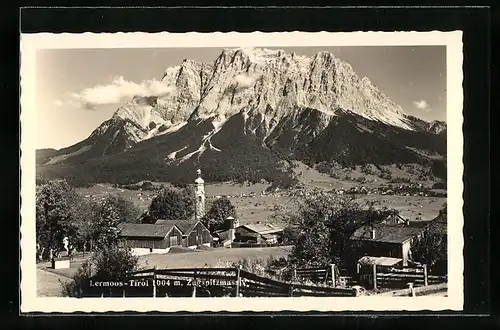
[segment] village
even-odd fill
[[[318,295],[349,296],[381,294],[404,295],[431,294],[446,295],[446,274],[441,263],[440,267],[417,262],[412,254],[414,241],[422,241],[428,231],[437,232],[446,235],[447,225],[446,209],[424,220],[419,216],[405,216],[404,212],[391,211],[386,209],[377,210],[370,216],[368,211],[363,211],[367,218],[376,215],[376,220],[358,226],[345,242],[350,262],[340,264],[328,263],[303,266],[292,265],[287,261],[294,248],[294,234],[286,223],[265,219],[254,221],[242,221],[236,214],[225,217],[223,225],[211,228],[206,222],[207,197],[202,172],[198,170],[192,187],[195,198],[195,210],[191,217],[184,219],[158,219],[151,223],[125,221],[118,224],[116,230],[119,240],[119,247],[137,257],[141,266],[132,276],[140,279],[149,278],[151,283],[161,284],[153,289],[155,296],[202,296],[209,291],[209,296],[222,295],[253,296],[283,295],[288,296]],[[50,263],[42,263],[38,266],[46,272],[63,278],[62,282],[70,280],[81,264],[90,257],[90,253],[69,252],[69,243],[66,237],[62,254],[52,257]],[[331,189],[325,194],[346,197],[356,194],[377,194],[381,195],[397,193],[407,196],[411,190],[414,197],[428,194],[421,185],[408,185],[408,191],[400,185],[399,189],[382,190],[354,189]],[[299,189],[292,192],[278,189],[268,191],[240,193],[236,196],[220,195],[210,196],[209,201],[220,200],[234,197],[242,199],[263,196],[308,198],[310,192]],[[155,199],[157,195],[141,189],[135,193],[139,199],[149,201]],[[124,296],[130,295],[130,288],[119,293]],[[96,197],[90,195],[84,195],[87,199]],[[246,269],[239,269],[246,263]]]

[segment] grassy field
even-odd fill
[[[267,247],[265,248],[218,248],[210,250],[181,253],[153,254],[140,257],[139,264],[144,267],[174,268],[203,267],[205,264],[212,267],[221,267],[225,266],[229,263],[236,262],[244,258],[255,259],[266,259],[271,256],[277,258],[288,255],[291,247]]]
[[[262,194],[271,185],[262,183],[254,184],[217,183],[206,185],[207,208],[217,196],[227,195],[235,206],[241,224],[269,221],[274,204],[281,205],[293,211],[296,204],[290,197],[285,196],[280,192],[271,194]],[[302,186],[306,189],[316,188],[329,190],[334,189],[343,189],[347,190],[361,184],[353,180],[362,176],[370,181],[363,184],[366,187],[374,187],[384,185],[389,181],[376,176],[364,174],[360,166],[353,169],[345,168],[339,170],[337,179],[313,169],[302,163],[298,163],[294,170]],[[361,195],[360,202],[364,200],[379,201],[382,205],[399,210],[403,216],[411,220],[416,220],[420,217],[423,221],[434,218],[446,200],[446,198],[403,196],[373,195]],[[99,201],[109,194],[117,194],[130,199],[142,210],[146,210],[157,192],[149,191],[131,190],[113,187],[108,184],[97,184],[92,187],[86,188],[79,188],[78,192],[87,198]],[[427,187],[431,186],[433,182],[419,180],[414,173],[418,173],[418,168],[405,171],[399,169],[395,166],[387,166],[393,177],[410,179]]]
[[[260,222],[269,222],[272,214],[273,205],[281,205],[293,211],[296,207],[296,203],[292,197],[285,196],[279,193],[265,195],[261,194],[269,186],[264,184],[244,185],[230,183],[206,184],[207,208],[217,196],[227,195],[235,207],[241,224]],[[444,197],[407,196],[385,195],[359,195],[359,202],[370,201],[378,201],[383,206],[399,210],[402,216],[411,220],[428,220],[433,219],[446,201]],[[130,199],[143,210],[147,209],[156,193],[152,191],[136,191],[117,188],[102,183],[89,188],[81,188],[77,190],[83,195],[96,200],[103,198],[108,194],[118,194]],[[313,187],[328,189],[343,187],[347,189],[351,186],[345,183],[342,185],[333,178],[320,180],[316,177]],[[352,187],[357,184],[351,182]]]

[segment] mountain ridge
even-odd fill
[[[75,177],[74,165],[78,164],[84,172],[95,180],[107,180],[106,175],[97,175],[99,166],[109,166],[114,171],[127,168],[134,180],[151,176],[146,169],[153,165],[184,176],[177,168],[205,167],[212,161],[223,174],[213,175],[212,180],[230,179],[237,180],[271,180],[288,176],[290,159],[313,162],[339,159],[358,162],[365,158],[379,163],[403,160],[425,162],[430,159],[422,154],[443,154],[442,141],[446,136],[446,123],[435,121],[430,123],[408,115],[365,77],[359,78],[350,65],[328,52],[319,52],[310,58],[278,50],[240,49],[225,49],[211,64],[184,59],[180,65],[165,69],[161,82],[164,86],[162,95],[138,96],[119,107],[112,117],[96,128],[88,138],[72,146],[37,157],[38,171],[52,176],[67,175],[68,169],[72,168],[70,176]],[[350,140],[362,143],[365,147],[349,147]],[[387,151],[385,158],[375,157],[378,149]],[[153,159],[149,162],[130,158],[138,156]],[[231,163],[238,163],[245,171],[233,168]],[[141,166],[141,170],[130,171],[131,166]],[[164,179],[171,179],[172,175],[159,175]],[[432,142],[418,143],[419,139]],[[247,164],[241,163],[241,158],[246,159]],[[125,165],[129,157],[132,164]],[[229,142],[239,141],[239,146]],[[265,166],[260,166],[257,161],[262,161]],[[342,129],[336,132],[338,123]],[[421,146],[428,148],[422,153]],[[149,172],[159,172],[151,168]]]

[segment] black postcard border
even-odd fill
[[[224,323],[228,325],[243,321],[252,324],[258,320],[264,321],[267,327],[275,326],[280,316],[305,315],[299,318],[293,317],[292,322],[297,326],[307,326],[312,319],[320,324],[331,323],[331,317],[325,320],[323,316],[344,315],[339,325],[359,326],[373,319],[381,320],[383,316],[394,325],[421,326],[431,319],[436,325],[446,319],[446,315],[463,315],[452,323],[456,326],[468,326],[473,319],[464,315],[475,315],[475,322],[487,322],[485,316],[492,310],[490,302],[490,221],[490,129],[495,121],[490,119],[490,90],[498,90],[498,84],[490,87],[490,69],[495,66],[490,61],[490,40],[494,40],[490,34],[490,10],[486,8],[430,8],[426,7],[398,8],[381,7],[375,8],[330,7],[316,8],[251,8],[222,7],[216,8],[141,8],[22,8],[18,26],[13,25],[7,30],[25,33],[44,32],[144,32],[185,32],[196,31],[201,32],[302,31],[309,32],[322,31],[337,32],[360,31],[463,31],[464,79],[464,224],[464,279],[465,297],[464,312],[432,312],[432,316],[422,316],[429,313],[411,313],[421,317],[412,317],[411,321],[399,317],[410,314],[403,312],[369,312],[362,317],[361,313],[298,313],[294,312],[268,313],[246,320],[248,316],[258,316],[253,313],[235,314],[243,317],[224,317],[225,313],[209,316],[204,313],[193,314],[179,313],[161,315],[180,316],[168,319],[169,327],[175,319],[187,327],[200,323],[207,326]],[[9,78],[6,82],[7,92],[14,96],[18,95],[19,86],[13,83],[19,80],[19,53],[13,50],[19,46],[19,36],[8,35],[9,46],[4,49],[12,58],[4,67],[9,74]],[[120,313],[107,313],[106,316],[119,315],[123,318],[98,318],[102,322],[111,324],[146,325],[154,320],[160,324],[162,319],[126,317]],[[8,314],[19,314],[19,290],[13,290],[7,305]],[[29,317],[22,320],[26,326],[36,321],[48,326],[60,318],[35,318]],[[19,255],[10,254],[15,264],[12,269],[19,270]],[[16,136],[18,148],[20,135],[11,128],[7,132],[10,137]],[[80,319],[65,315],[66,326]],[[14,225],[17,234],[15,245],[19,253],[19,227]],[[19,151],[11,156],[19,167]],[[95,322],[96,318],[89,318],[84,321],[89,327]],[[2,22],[14,22],[11,16]],[[6,10],[4,15],[12,15],[13,11]],[[16,195],[19,200],[19,182]],[[7,205],[16,205],[12,199]],[[12,175],[9,182],[14,183]]]

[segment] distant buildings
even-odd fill
[[[270,224],[246,224],[235,228],[235,237],[234,241],[237,242],[249,243],[258,244],[265,244],[272,245],[277,244],[284,229]]]
[[[263,224],[259,223],[255,224],[251,224],[239,225],[238,221],[230,221],[231,225],[229,229],[215,231],[214,236],[221,246],[229,247],[233,246],[272,245],[278,244],[281,240],[281,236],[283,232],[283,228],[275,226],[271,224]]]

